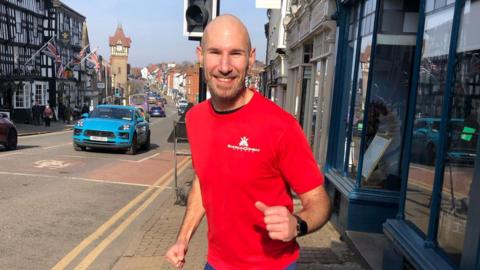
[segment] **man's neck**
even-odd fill
[[[249,103],[255,93],[252,90],[245,88],[242,92],[238,97],[237,99],[231,102],[227,102],[216,100],[213,97],[211,101],[214,109],[214,110],[218,112],[233,111],[244,106]]]

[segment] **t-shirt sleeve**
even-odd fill
[[[294,120],[292,120],[289,126],[281,137],[279,143],[277,159],[279,169],[283,177],[297,194],[301,194],[309,191],[323,184],[324,178],[318,167],[306,138],[298,122]]]

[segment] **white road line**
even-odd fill
[[[72,142],[68,142],[70,143],[66,143],[52,146],[46,147],[41,148],[44,150],[55,148],[64,146],[68,145],[72,145]]]
[[[96,179],[77,177],[68,176],[62,175],[54,175],[40,174],[20,173],[12,172],[0,171],[0,175],[24,176],[39,178],[47,178],[64,179],[75,180],[100,183],[113,184],[132,186],[150,187],[152,185],[144,184],[129,183],[125,182],[115,181]],[[157,187],[159,186],[155,186],[153,187]]]
[[[137,161],[134,162],[140,163],[147,160],[159,155],[161,153],[157,153],[155,154],[154,154],[148,157],[141,159]]]
[[[0,154],[0,158],[3,157],[11,156],[13,155],[22,154],[18,151],[19,150],[3,154]]]

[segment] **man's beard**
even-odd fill
[[[241,86],[236,87],[232,89],[225,89],[228,91],[224,91],[221,87],[214,85],[214,83],[209,82],[208,85],[210,94],[213,100],[219,102],[229,104],[233,103],[238,100],[238,99],[243,93],[245,89],[245,87]],[[224,95],[218,94],[222,92],[227,92],[228,94],[229,95]]]
[[[245,85],[245,80],[240,80],[237,85],[235,85],[231,88],[222,87],[221,85],[216,85],[211,78],[213,78],[212,74],[208,75],[206,69],[204,75],[206,79],[209,90],[211,96],[214,101],[226,104],[231,104],[235,103],[238,99],[244,92],[245,88],[244,83]],[[225,93],[228,95],[221,95]]]

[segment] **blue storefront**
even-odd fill
[[[475,190],[480,191],[480,162],[478,140],[480,115],[480,0],[380,0],[338,1],[337,19],[338,26],[337,55],[327,158],[324,170],[327,178],[327,189],[333,201],[332,222],[340,232],[353,231],[383,233],[393,245],[396,254],[404,259],[404,263],[418,269],[480,269],[480,196],[475,196]]]

